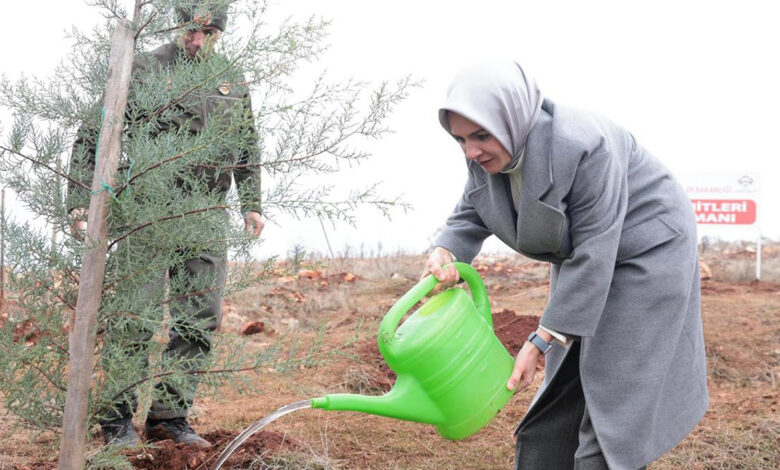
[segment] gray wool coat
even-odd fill
[[[689,199],[669,171],[635,141],[631,134],[601,117],[558,106],[545,99],[539,119],[528,137],[523,163],[519,208],[516,213],[505,174],[489,175],[478,164],[467,161],[469,174],[465,190],[435,244],[451,251],[458,259],[469,263],[479,251],[485,238],[493,234],[522,255],[552,263],[550,297],[539,324],[581,340],[580,375],[587,407],[606,461],[612,469],[637,469],[661,456],[682,440],[702,418],[708,406],[704,344],[700,308],[700,290],[695,219]],[[545,378],[534,401],[539,400],[568,352],[557,344],[547,355]],[[535,412],[532,403],[524,421]]]

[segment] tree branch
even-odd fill
[[[62,386],[62,385],[57,383],[51,378],[50,378],[48,374],[43,371],[38,367],[36,365],[29,362],[23,361],[23,363],[27,362],[26,363],[37,371],[54,387],[59,390],[63,392],[67,391],[66,387]],[[61,412],[63,410],[57,410]]]
[[[15,413],[14,415],[32,426],[52,431],[56,435],[60,435],[62,429],[36,421],[25,416],[20,413]],[[42,406],[52,409],[62,414],[62,410],[47,404],[42,404]]]
[[[109,250],[119,242],[134,233],[154,224],[170,220],[182,218],[189,215],[206,212],[213,210],[225,210],[231,208],[228,206],[212,206],[214,207],[203,208],[185,212],[181,214],[174,215],[161,218],[155,221],[149,221],[125,233],[111,242],[107,248]]]
[[[159,167],[166,163],[167,163],[183,158],[185,154],[182,153],[175,156],[158,162],[154,164],[133,176],[125,183],[116,190],[114,191],[118,194],[121,194],[124,189],[131,184],[134,180],[154,169]]]
[[[66,392],[66,388],[61,385],[57,383],[46,373],[40,369],[40,368],[30,361],[23,358],[19,358],[20,362],[29,366],[36,370],[42,376],[54,387],[62,392]],[[63,410],[57,410],[61,412]]]
[[[173,106],[177,104],[191,93],[196,90],[202,87],[213,79],[220,76],[235,66],[241,57],[246,48],[241,54],[237,54],[235,59],[231,61],[224,67],[186,90],[180,95],[148,116],[141,120],[142,123],[149,120],[152,117],[158,116]]]
[[[158,162],[145,169],[133,176],[116,190],[115,193],[120,194],[127,187],[131,185],[133,181],[145,174],[167,163],[180,159],[189,154],[205,148],[211,143],[216,142],[219,138],[224,136],[236,129],[239,126],[230,126],[213,137],[199,145],[188,149],[175,156]],[[211,167],[203,166],[209,168]]]
[[[72,178],[68,175],[43,163],[40,161],[16,151],[7,147],[0,145],[0,150],[3,150],[23,158],[33,163],[34,164],[47,169],[52,172],[66,179],[70,182],[84,189],[89,191],[91,188],[81,182],[76,180]]]
[[[133,389],[139,385],[148,381],[161,378],[179,373],[183,373],[186,375],[212,375],[230,373],[236,373],[247,372],[259,369],[263,367],[269,367],[269,364],[262,364],[238,368],[205,370],[183,371],[173,371],[163,372],[137,380],[120,391],[113,396],[110,401],[114,402],[125,393]],[[321,351],[321,354],[327,354],[342,350],[351,344],[348,344]],[[294,363],[298,363],[308,359],[305,356],[304,358],[294,359],[282,362]],[[273,364],[280,364],[278,361]],[[104,411],[102,409],[98,411]]]
[[[144,24],[140,26],[136,32],[135,37],[136,42],[141,33],[154,19],[157,15],[157,12],[152,13],[150,16]],[[145,4],[149,2],[141,2],[141,7]],[[137,14],[140,15],[140,12]]]
[[[154,31],[152,34],[156,35],[166,33],[180,29],[195,23],[195,20],[190,20],[190,21],[179,23],[170,28]]]

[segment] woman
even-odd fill
[[[538,328],[520,350],[507,388],[519,390],[531,384],[540,355],[546,354],[545,378],[528,411],[516,429],[516,469],[639,469],[677,445],[701,419],[708,405],[700,297],[695,218],[688,197],[666,169],[633,139],[631,134],[603,118],[556,105],[543,97],[533,80],[516,64],[510,61],[467,68],[455,77],[439,115],[441,124],[462,147],[469,173],[466,187],[426,263],[424,275],[432,272],[443,284],[457,281],[457,273],[450,264],[454,259],[470,263],[491,233],[521,254],[551,263],[550,296]]]

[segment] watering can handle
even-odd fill
[[[386,338],[391,338],[404,315],[418,302],[434,289],[439,282],[432,274],[424,278],[397,301],[385,316],[380,325],[378,339],[381,344]],[[470,289],[473,302],[478,312],[482,315],[489,326],[493,329],[492,317],[486,289],[477,271],[467,263],[455,262],[454,264],[462,279],[466,281]]]

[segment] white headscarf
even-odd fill
[[[517,168],[522,157],[527,138],[537,119],[543,99],[542,94],[533,78],[524,72],[520,65],[513,61],[506,60],[482,64],[476,64],[463,69],[455,76],[447,92],[445,103],[439,110],[439,120],[444,129],[450,132],[447,111],[452,111],[479,125],[495,137],[510,154],[512,159],[504,170]]]

